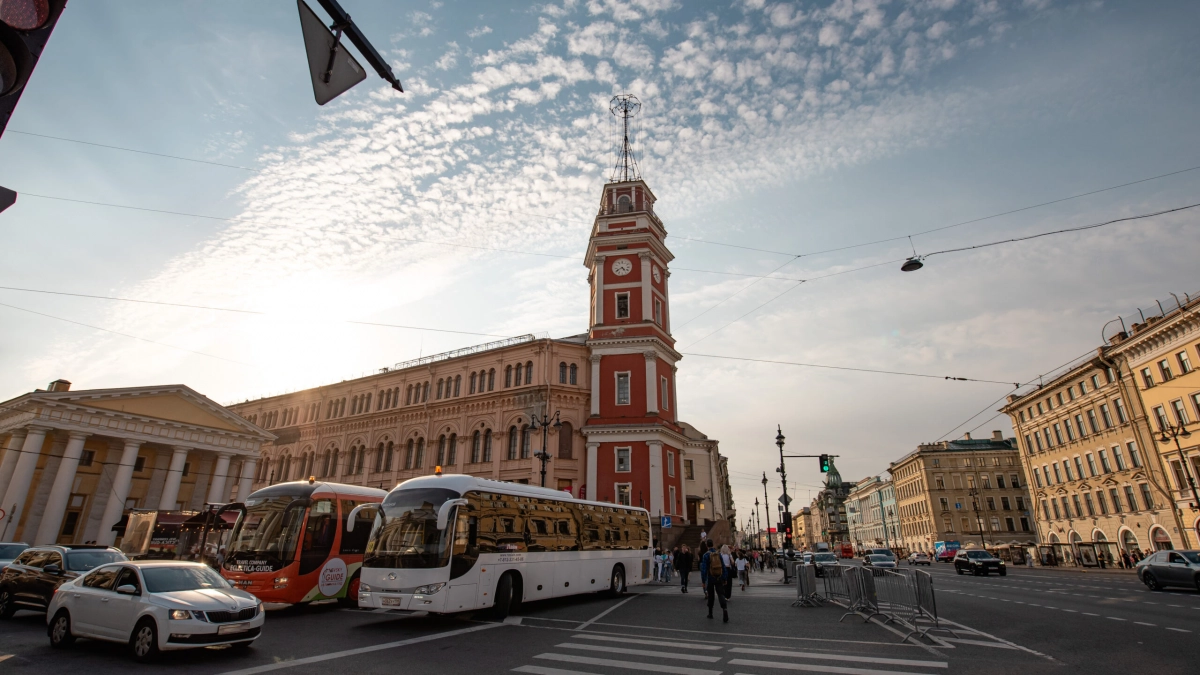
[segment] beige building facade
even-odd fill
[[[1019,459],[1016,440],[1004,438],[997,430],[990,439],[972,439],[969,434],[962,439],[921,445],[914,451],[889,465],[897,505],[900,546],[909,551],[933,552],[935,541],[958,541],[963,547],[1034,543],[1035,534],[1030,501]]]
[[[72,391],[66,380],[56,380],[47,388],[0,403],[0,510],[0,541],[21,541],[32,544],[114,543],[118,534],[112,529],[131,508],[197,511],[207,503],[224,503],[249,494],[261,445],[274,436],[184,385]]]

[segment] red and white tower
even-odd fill
[[[676,363],[682,356],[675,350],[670,328],[668,265],[674,257],[665,245],[666,231],[654,211],[655,197],[638,173],[629,145],[628,122],[640,105],[633,96],[614,96],[612,110],[624,122],[625,135],[621,153],[611,181],[605,185],[584,262],[590,271],[591,315],[588,342],[591,364],[591,415],[581,431],[587,439],[586,498],[646,507],[653,516],[683,517],[686,501],[682,471],[683,429],[678,425],[675,392]]]

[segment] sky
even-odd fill
[[[721,442],[743,521],[769,474],[771,502],[778,494],[776,428],[783,428],[789,454],[833,454],[846,480],[877,474],[922,442],[1012,428],[995,412],[1006,393],[1097,348],[1105,322],[1200,288],[1196,272],[1198,209],[1019,243],[931,256],[917,273],[900,272],[904,258],[1200,203],[1200,168],[1198,3],[1051,0],[837,0],[833,2],[586,0],[534,3],[341,0],[405,85],[402,95],[374,76],[322,108],[314,104],[295,3],[92,1],[69,4],[0,143],[0,183],[22,195],[0,218],[0,286],[217,307],[223,311],[0,290],[0,394],[7,399],[64,377],[81,389],[183,382],[224,404],[355,377],[400,361],[514,335],[574,336],[587,328],[588,296],[582,257],[603,184],[611,176],[617,135],[608,102],[615,93],[632,93],[644,104],[633,124],[634,150],[670,236],[672,330],[682,353],[677,382],[680,417]],[[788,491],[806,504],[819,488],[817,460],[791,459]],[[713,356],[933,375],[921,377],[722,359]],[[1171,175],[1063,201],[1057,200],[1166,174]],[[128,152],[48,136],[143,151]]]

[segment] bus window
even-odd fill
[[[338,517],[335,501],[328,499],[314,501],[309,513],[303,536],[299,571],[300,575],[308,574],[323,566],[331,553],[338,528]]]
[[[478,517],[471,514],[467,507],[458,507],[456,520],[450,572],[450,579],[454,579],[464,576],[474,567],[479,555],[478,534]],[[478,499],[472,499],[472,508],[478,503]]]
[[[364,554],[369,539],[376,515],[378,509],[363,509],[356,514],[354,528],[352,532],[343,531],[340,546],[340,554]],[[342,514],[347,515],[358,505],[371,502],[356,502],[349,500],[341,500],[341,508]]]

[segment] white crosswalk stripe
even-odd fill
[[[576,643],[561,643],[555,647],[636,656],[646,656],[658,658],[667,658],[680,660],[713,663],[719,661],[722,657],[705,655],[676,653],[641,649],[624,648],[607,645],[596,645]]]
[[[833,666],[825,664],[793,663],[739,659],[731,659],[728,664],[738,666],[750,666],[811,672],[830,673],[840,675],[928,675],[927,673],[848,667]]]
[[[616,642],[630,644],[640,644],[712,651],[718,651],[724,648],[718,645],[671,641],[658,639],[652,640],[603,635],[576,634],[571,637],[574,639],[585,639],[599,641]]]
[[[937,668],[948,668],[949,662],[906,659],[898,659],[852,655],[846,655],[796,651],[772,649],[748,648],[739,647],[728,650],[733,653],[753,654],[769,656],[788,656],[802,659],[825,660],[879,664]]]
[[[575,655],[545,653],[537,655],[533,658],[578,664],[603,666],[653,672],[670,673],[674,675],[721,675],[722,671],[718,670],[709,670],[653,663],[633,662],[594,658]]]

